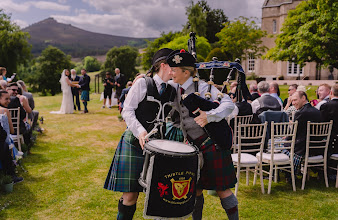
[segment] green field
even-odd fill
[[[46,130],[38,138],[36,145],[32,149],[32,154],[23,160],[23,166],[29,172],[24,172],[19,168],[19,176],[26,178],[23,182],[15,185],[13,194],[0,194],[0,219],[116,219],[117,207],[117,202],[121,194],[109,191],[103,189],[103,185],[120,136],[126,127],[124,122],[119,122],[117,117],[119,114],[117,109],[102,109],[98,94],[92,94],[88,107],[90,114],[81,114],[77,112],[71,115],[59,115],[49,114],[50,111],[59,110],[62,96],[36,97],[36,107],[45,120],[41,126]],[[338,219],[338,208],[337,203],[338,189],[334,188],[334,182],[330,181],[330,187],[326,188],[323,180],[312,178],[307,183],[304,191],[300,191],[300,180],[297,180],[297,192],[293,192],[291,185],[287,184],[283,177],[279,183],[272,183],[272,193],[262,195],[260,191],[260,185],[252,186],[252,175],[250,181],[251,186],[246,186],[244,175],[242,175],[238,196],[240,219]],[[220,204],[219,199],[205,193],[204,219],[226,219],[226,215]],[[138,201],[135,219],[142,219],[144,196],[142,193]],[[282,98],[286,97],[287,86],[282,86]],[[264,181],[267,189],[267,180]],[[310,93],[315,89],[311,88]]]

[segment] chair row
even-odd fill
[[[269,174],[268,194],[270,194],[273,174],[274,173],[274,181],[277,182],[278,170],[282,170],[290,173],[292,183],[293,191],[296,191],[294,163],[301,162],[294,159],[294,151],[298,122],[288,122],[276,123],[272,121],[268,133],[268,122],[261,124],[249,124],[252,116],[236,116],[234,123],[234,141],[232,158],[235,166],[237,166],[237,179],[240,180],[240,172],[246,170],[246,184],[249,185],[249,171],[254,172],[254,179],[253,184],[256,184],[257,175],[260,175],[261,189],[264,194],[263,173]],[[306,153],[303,162],[304,169],[303,170],[302,191],[305,187],[305,184],[308,167],[323,167],[324,171],[324,176],[326,187],[328,187],[327,170],[327,158],[329,142],[333,121],[322,123],[314,123],[308,122],[307,127]],[[314,156],[310,156],[310,152],[316,149],[322,149],[323,154]],[[269,133],[271,138],[267,147],[265,150],[266,142],[266,134]],[[235,189],[235,195],[237,195],[238,189],[238,182]],[[264,171],[263,166],[269,166],[268,171]],[[331,159],[338,160],[333,154]],[[336,181],[336,187],[338,187],[338,181]],[[338,167],[336,169],[338,175]],[[245,168],[244,170],[240,168]]]

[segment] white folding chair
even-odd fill
[[[275,169],[274,181],[277,182],[278,170],[286,171],[291,173],[293,191],[296,191],[293,160],[294,156],[294,148],[297,129],[298,125],[298,121],[294,122],[290,122],[274,123],[272,120],[271,125],[271,148],[268,150],[271,152],[263,153],[262,156],[262,161],[263,165],[266,164],[270,166],[269,172],[262,170],[263,173],[269,174],[268,195],[271,191],[272,177]],[[287,150],[290,152],[289,155],[283,153],[282,150]],[[257,158],[260,159],[260,154],[256,154]]]
[[[307,125],[306,148],[304,164],[302,185],[301,189],[304,190],[305,186],[305,183],[307,175],[307,169],[310,167],[323,167],[324,171],[324,176],[326,187],[329,187],[328,183],[327,172],[327,156],[328,148],[332,127],[333,122],[332,120],[329,122],[310,122],[308,121]],[[320,155],[310,156],[310,151],[316,149],[323,149],[324,153]]]
[[[337,171],[336,178],[336,183],[335,187],[338,188],[338,162],[337,163],[337,167],[328,167],[330,168]],[[338,161],[338,155],[338,154],[332,154],[330,158],[332,160]]]
[[[233,153],[236,153],[237,151],[238,135],[238,126],[241,122],[242,126],[244,124],[250,124],[252,120],[253,116],[254,115],[249,115],[245,116],[235,116],[234,118],[233,141]]]
[[[13,126],[14,130],[16,133],[16,135],[11,135],[14,142],[16,142],[18,145],[18,150],[21,151],[21,144],[25,143],[24,142],[24,139],[22,134],[20,134],[20,108],[16,108],[12,109],[8,109],[10,112]]]
[[[246,171],[246,184],[249,185],[249,171],[254,172],[257,177],[257,171],[260,176],[261,190],[264,195],[264,186],[262,172],[262,161],[257,159],[254,155],[258,152],[262,154],[264,146],[267,126],[267,121],[263,124],[243,124],[239,123],[238,128],[238,152],[231,155],[235,166],[237,166],[237,179],[238,181],[235,188],[235,195],[237,196],[241,171]],[[253,184],[255,185],[257,179],[254,178]],[[245,168],[245,170],[241,170],[241,167]],[[255,169],[249,169],[253,167]]]

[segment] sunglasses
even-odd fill
[[[18,89],[9,89],[13,91],[18,91]]]

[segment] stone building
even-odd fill
[[[242,64],[244,69],[248,75],[254,73],[260,77],[265,77],[266,79],[270,79],[279,78],[281,75],[285,79],[293,80],[298,78],[302,79],[306,78],[311,79],[318,79],[327,80],[331,74],[328,69],[322,69],[320,74],[320,76],[318,72],[316,75],[316,63],[307,63],[302,69],[298,64],[291,62],[280,61],[273,63],[273,61],[260,59],[254,59],[248,54],[246,60]],[[261,29],[267,31],[268,35],[278,35],[283,23],[287,16],[289,10],[293,9],[303,0],[265,0],[265,1],[262,7],[262,14]],[[263,40],[263,44],[270,49],[275,46],[275,41],[276,37],[270,38],[266,36]],[[334,79],[338,79],[338,71],[336,68],[333,73]]]

